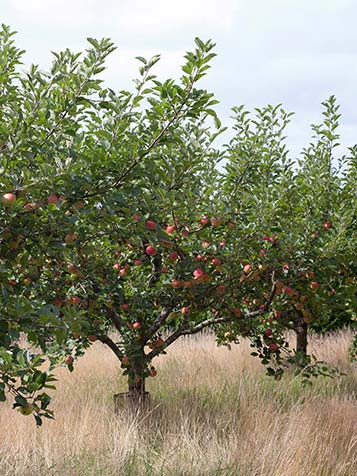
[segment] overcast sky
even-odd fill
[[[39,63],[44,69],[51,61],[50,51],[57,51],[68,47],[78,52],[86,47],[86,37],[110,37],[118,47],[109,61],[105,77],[109,86],[117,90],[131,88],[131,79],[136,76],[137,62],[134,57],[139,55],[146,57],[161,53],[162,59],[155,72],[166,78],[179,75],[184,53],[193,47],[193,39],[197,36],[203,39],[212,38],[217,44],[216,50],[218,54],[204,84],[222,102],[217,108],[224,123],[228,124],[231,106],[244,104],[249,108],[282,103],[286,110],[296,112],[290,127],[288,144],[294,157],[308,143],[311,123],[319,122],[321,115],[321,102],[333,93],[341,105],[341,141],[344,148],[357,143],[357,105],[356,96],[357,74],[357,0],[150,0],[11,0],[0,0],[0,20],[18,31],[17,45],[27,50],[26,63]]]

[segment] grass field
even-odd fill
[[[312,388],[303,388],[298,378],[288,375],[278,382],[266,377],[259,361],[249,355],[249,345],[244,342],[230,351],[224,348],[217,348],[210,335],[178,341],[169,351],[167,355],[157,360],[158,376],[148,383],[154,405],[147,416],[133,417],[124,413],[118,416],[113,415],[113,394],[125,390],[125,381],[121,378],[114,356],[100,344],[95,344],[84,358],[79,360],[72,375],[63,367],[57,372],[60,379],[54,398],[55,422],[45,420],[43,428],[36,429],[33,418],[21,416],[7,404],[0,405],[0,476],[118,476],[122,475],[205,476],[357,476],[357,365],[348,363],[347,350],[352,335],[346,331],[323,339],[314,338],[310,348],[320,358],[340,367],[347,375],[333,380],[322,378],[315,380]]]

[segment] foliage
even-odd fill
[[[305,319],[337,297],[344,313],[353,308],[353,227],[356,219],[351,217],[351,200],[354,196],[355,155],[345,160],[341,179],[327,167],[329,145],[327,132],[315,128],[320,140],[305,152],[305,159],[296,171],[287,157],[282,134],[290,116],[279,107],[257,110],[258,118],[251,122],[243,108],[236,108],[236,136],[224,151],[215,150],[212,142],[224,130],[213,108],[217,99],[196,85],[210,67],[214,44],[196,39],[195,51],[186,53],[181,79],[160,81],[151,71],[160,56],[147,60],[139,56],[140,68],[134,92],[111,90],[98,79],[108,55],[115,49],[110,40],[87,39],[90,46],[83,55],[66,51],[55,53],[50,73],[33,66],[27,74],[18,73],[22,52],[15,47],[11,30],[3,25],[0,37],[0,187],[2,199],[0,206],[0,362],[1,400],[5,399],[7,390],[15,394],[15,405],[25,414],[34,412],[39,425],[42,416],[51,418],[48,395],[42,390],[52,386],[52,368],[63,363],[73,370],[73,361],[97,339],[109,347],[119,359],[124,373],[128,375],[129,391],[139,401],[145,393],[145,378],[157,375],[151,361],[178,338],[210,327],[216,332],[218,344],[229,345],[247,336],[270,374],[279,377],[290,353],[282,333],[292,325],[291,309],[298,309]],[[313,208],[315,192],[332,201]],[[229,162],[223,176],[218,166],[223,157]],[[323,231],[323,220],[333,220],[333,226]],[[21,343],[24,335],[28,346],[39,350],[32,353]],[[313,188],[313,178],[321,181],[321,188]],[[317,228],[322,232],[318,239],[311,237]],[[318,290],[311,287],[312,279],[318,279]],[[118,331],[119,338],[111,338],[113,328]],[[344,206],[332,208],[341,199]],[[327,181],[331,189],[324,196]]]

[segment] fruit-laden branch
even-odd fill
[[[206,328],[214,326],[218,324],[227,323],[232,321],[232,317],[230,316],[218,318],[214,317],[210,318],[203,321],[191,328],[188,327],[188,321],[187,316],[179,328],[165,340],[161,346],[152,350],[147,356],[147,359],[150,360],[162,352],[162,350],[166,348],[181,336],[186,335],[190,335],[198,333]],[[277,281],[275,281],[275,274],[273,270],[272,275],[272,287],[269,296],[263,309],[261,309],[244,314],[241,319],[243,321],[247,319],[251,319],[263,314],[268,311],[276,293],[276,287]]]
[[[107,336],[105,335],[101,335],[97,338],[104,344],[105,344],[112,350],[119,360],[121,360],[123,356],[123,354],[115,343]]]

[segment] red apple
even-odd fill
[[[290,296],[294,294],[294,290],[291,287],[285,286],[282,289],[283,293],[288,296]]]
[[[133,220],[135,221],[139,221],[140,219],[140,215],[138,213],[134,213],[133,216]]]
[[[9,205],[13,205],[16,201],[16,195],[13,193],[6,193],[2,196],[1,200],[4,204]]]
[[[115,263],[113,266],[114,269],[119,272],[121,268],[121,265],[119,263]]]
[[[330,222],[326,222],[323,224],[323,228],[326,229],[326,230],[331,228],[332,227],[332,223]]]
[[[319,283],[315,281],[312,281],[310,284],[310,288],[313,289],[318,289],[319,287]]]
[[[73,363],[73,359],[72,356],[66,356],[64,360],[66,364],[70,365],[71,364]]]
[[[213,227],[214,226],[216,227],[220,225],[221,224],[221,220],[216,217],[212,217],[211,219],[211,223]]]
[[[121,310],[125,312],[129,310],[129,305],[127,303],[123,303],[123,305],[122,303],[120,307],[121,309]]]
[[[121,361],[122,365],[127,366],[129,364],[129,360],[128,356],[124,355],[121,359]]]
[[[141,328],[141,323],[137,322],[134,322],[133,327],[132,325],[133,329],[137,330]]]
[[[226,286],[222,284],[218,285],[216,289],[219,295],[220,293],[221,295],[226,293]]]
[[[251,270],[252,269],[252,265],[250,264],[246,264],[243,268],[244,273],[248,274]]]
[[[172,282],[172,286],[174,289],[178,289],[182,287],[183,283],[181,280],[173,280]]]
[[[207,224],[209,221],[208,217],[206,216],[205,216],[201,218],[200,223],[203,225]]]
[[[173,233],[176,228],[175,225],[168,225],[165,230],[167,230],[165,231],[169,234]]]
[[[169,256],[170,260],[175,261],[178,259],[178,253],[177,251],[174,251],[170,252]]]
[[[50,194],[47,199],[48,203],[52,204],[56,204],[59,200],[58,196],[55,194]]]
[[[88,335],[88,339],[90,342],[94,342],[98,339],[96,335]]]
[[[151,377],[155,377],[157,374],[157,370],[153,367],[151,367],[150,371],[150,375]]]
[[[220,266],[221,264],[221,259],[219,258],[215,258],[217,257],[211,259],[211,263],[215,266]]]
[[[157,249],[150,245],[145,248],[145,250],[146,254],[150,256],[155,256],[157,253]]]
[[[134,265],[137,266],[143,265],[142,264],[142,260],[138,259],[135,259],[134,261]]]
[[[271,352],[275,352],[277,351],[279,347],[277,343],[273,342],[269,344],[269,348]]]
[[[184,314],[188,314],[190,311],[190,307],[188,306],[184,306],[186,307],[181,308],[181,313]]]
[[[269,328],[265,330],[264,333],[265,336],[268,337],[272,336],[273,333],[272,329]]]
[[[157,225],[156,226],[156,222],[149,220],[147,222],[146,220],[146,225],[148,229],[153,230],[155,230]]]
[[[196,279],[202,278],[206,275],[205,271],[200,268],[198,268],[194,270],[193,275]]]
[[[278,319],[282,316],[281,315],[280,311],[276,310],[274,310],[273,313],[275,318]]]

